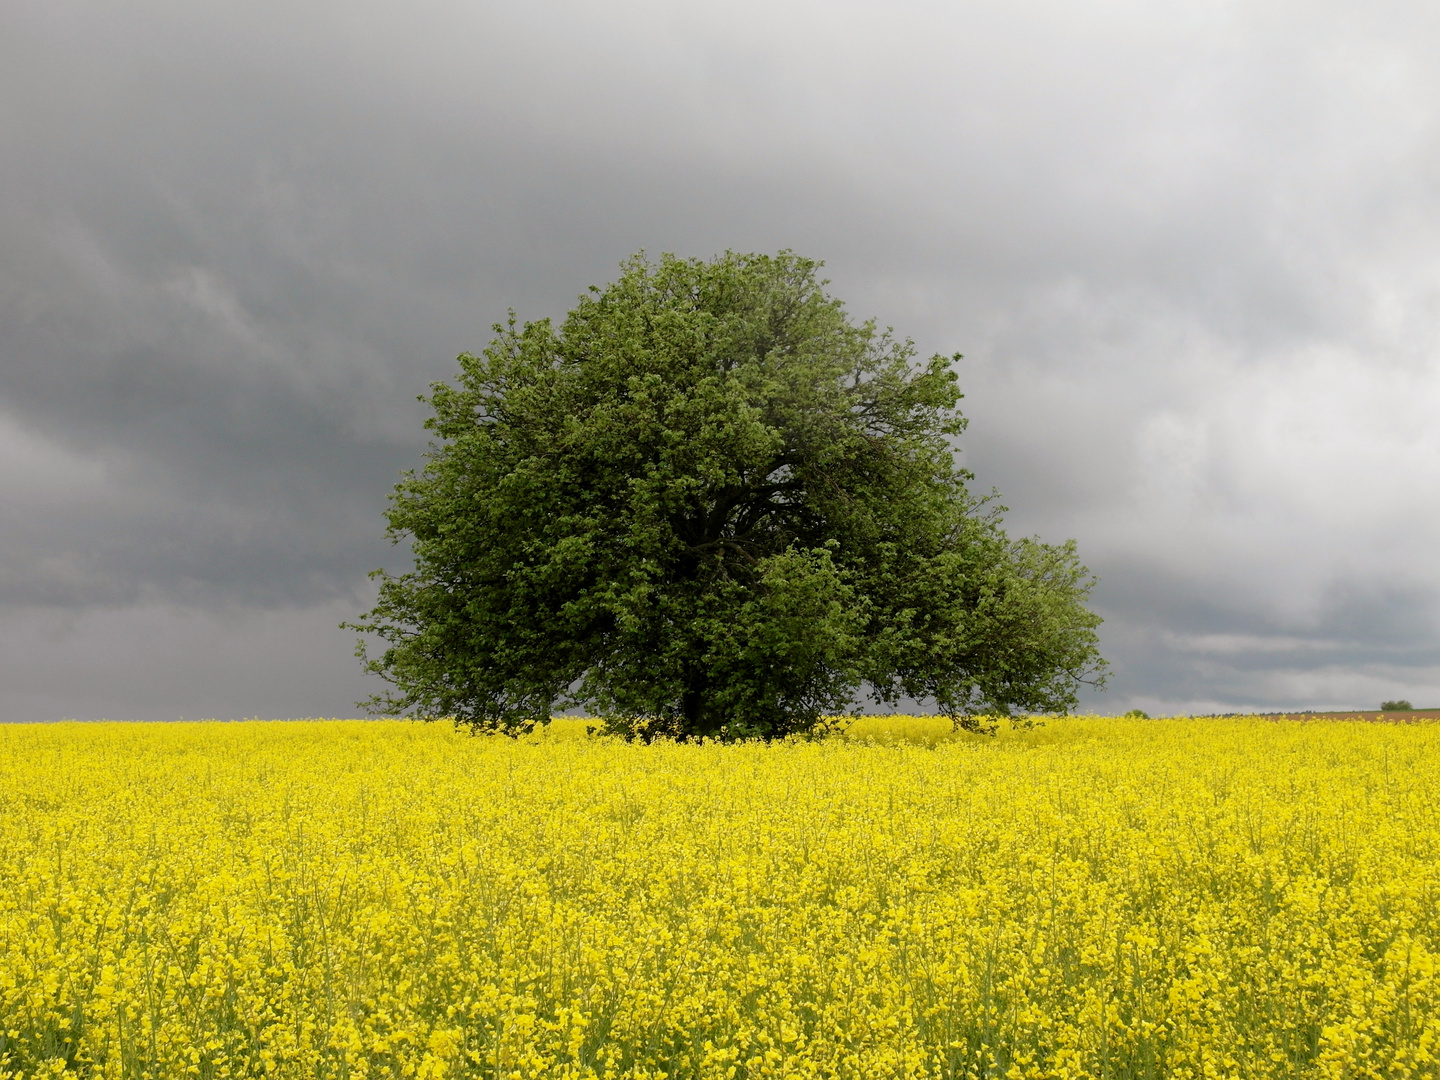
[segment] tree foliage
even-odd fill
[[[711,261],[631,258],[615,283],[584,295],[557,331],[549,320],[498,325],[488,349],[460,356],[458,378],[432,386],[430,428],[436,436],[423,470],[405,474],[388,507],[389,536],[414,548],[414,570],[392,576],[380,570],[377,606],[351,627],[380,637],[384,651],[358,650],[366,669],[391,681],[394,690],[363,703],[374,711],[455,720],[480,730],[525,730],[563,707],[584,707],[616,730],[683,737],[768,738],[809,730],[824,716],[845,710],[864,686],[881,702],[925,698],[963,725],[979,714],[1064,711],[1075,704],[1078,685],[1103,678],[1093,615],[1083,606],[1091,581],[1073,546],[1007,538],[995,507],[969,493],[951,441],[965,426],[950,357],[918,362],[911,342],[851,321],[806,258],[728,253]]]

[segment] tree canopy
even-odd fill
[[[965,429],[951,357],[918,362],[911,341],[851,320],[817,275],[820,264],[785,251],[775,256],[728,253],[712,260],[630,258],[616,282],[583,295],[558,330],[549,320],[499,325],[483,353],[460,355],[458,377],[432,386],[428,427],[435,435],[423,469],[404,474],[387,511],[389,536],[413,547],[413,570],[393,575],[380,570],[377,605],[350,627],[379,637],[382,651],[357,650],[365,667],[394,687],[362,704],[376,712],[455,720],[478,730],[522,731],[565,708],[583,708],[618,731],[679,737],[770,738],[809,730],[868,692],[878,702],[926,699],[964,726],[978,715],[1067,711],[1082,683],[1103,681],[1093,614],[1084,606],[1092,580],[1073,547],[1006,537],[997,507],[969,492],[951,440]]]

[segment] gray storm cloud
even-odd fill
[[[1426,4],[934,3],[113,5],[17,0],[0,11],[0,719],[345,714],[368,691],[336,622],[364,608],[370,568],[404,561],[381,537],[384,496],[426,446],[418,395],[513,306],[521,317],[557,316],[632,251],[796,250],[825,260],[837,296],[935,352],[959,351],[971,427],[961,447],[982,488],[999,487],[1015,532],[1075,538],[1102,581],[1095,598],[1116,677],[1095,708],[1155,710],[1370,706],[1387,696],[1440,703],[1440,373],[1440,12]]]

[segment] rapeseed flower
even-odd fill
[[[1440,1073],[1439,808],[1430,782],[1440,762],[1440,727],[1246,720],[1156,721],[1071,718],[984,738],[915,718],[860,721],[843,738],[775,745],[635,745],[589,736],[579,721],[519,742],[397,722],[5,726],[0,740],[0,1078],[21,1077],[1002,1077],[1433,1077]]]

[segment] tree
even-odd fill
[[[975,726],[976,715],[1063,711],[1074,706],[1079,684],[1104,680],[1093,616],[1083,605],[1092,581],[1070,544],[1007,539],[996,506],[969,494],[950,439],[965,428],[950,358],[916,363],[913,343],[853,322],[817,277],[818,263],[784,252],[776,256],[726,254],[711,261],[632,257],[615,283],[584,295],[557,332],[549,320],[499,325],[484,353],[460,355],[457,380],[433,385],[427,427],[436,434],[422,471],[405,473],[387,512],[391,541],[411,540],[415,569],[393,576],[380,570],[377,606],[350,626],[385,642],[378,657],[357,649],[366,670],[388,679],[395,689],[360,704],[376,712],[453,719],[478,730],[528,730],[560,708],[584,707],[619,731],[680,737],[769,738],[810,730],[823,716],[844,710],[864,685],[878,700],[931,699],[958,724]]]

